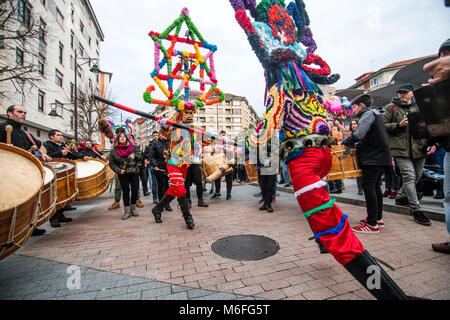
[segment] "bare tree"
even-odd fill
[[[8,81],[12,82],[15,92],[10,92],[11,94],[18,93],[23,93],[24,87],[36,87],[38,82],[42,79],[39,66],[39,57],[40,47],[44,46],[43,40],[46,34],[45,26],[41,24],[40,20],[33,18],[30,5],[26,1],[8,0],[0,0],[0,84]],[[0,95],[4,95],[6,92],[1,90]]]

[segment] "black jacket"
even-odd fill
[[[169,149],[168,148],[168,143],[164,140],[159,139],[159,140],[152,143],[149,147],[148,157],[150,161],[152,168],[157,167],[162,170],[167,170],[166,164],[166,160],[164,155],[164,151]],[[159,173],[158,171],[154,171],[155,173]]]
[[[119,175],[121,175],[121,170],[125,168],[126,168],[126,164],[128,160],[128,157],[123,157],[119,156],[114,147],[111,150],[109,157],[109,163],[110,167],[113,171]],[[142,154],[140,150],[135,146],[133,146],[133,150],[132,153],[134,154],[136,163],[137,162],[142,161]],[[136,172],[131,174],[139,174],[139,167]]]
[[[65,156],[62,154],[62,150],[63,150],[65,146],[64,144],[60,145],[59,145],[54,142],[50,140],[47,140],[44,144],[44,146],[47,150],[47,155],[53,158],[63,158],[73,160],[82,159],[83,157],[81,154],[76,151],[71,149]]]
[[[103,160],[101,156],[96,153],[92,148],[86,148],[79,151],[80,156],[81,154],[84,158],[84,156],[91,157],[91,158]]]
[[[383,114],[376,109],[371,109],[364,107],[356,116],[360,119],[357,131],[353,133],[349,138],[343,141],[344,145],[350,146],[358,142],[357,149],[358,160],[361,166],[389,166],[391,162],[391,155],[388,136],[383,119]]]
[[[0,142],[5,143],[7,142],[6,139],[7,138],[6,129],[5,129],[7,125],[11,125],[13,129],[11,135],[11,143],[15,146],[28,151],[33,145],[26,132],[22,128],[22,124],[19,123],[11,119],[7,119],[5,122],[0,125]],[[42,143],[30,134],[36,145],[38,149],[42,146]]]

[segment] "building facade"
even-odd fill
[[[198,109],[194,118],[194,124],[206,131],[213,134],[218,134],[219,130],[224,130],[229,138],[234,139],[244,130],[250,128],[255,128],[259,121],[259,117],[253,108],[245,97],[229,94],[225,94],[225,100],[221,103]],[[157,106],[151,114],[157,116],[168,118],[172,117],[175,113],[174,107]],[[147,126],[147,135],[151,138],[152,131],[159,131],[160,127],[158,122],[146,120]],[[192,98],[197,98],[194,94]]]
[[[437,55],[432,55],[428,56],[411,59],[395,62],[388,65],[374,72],[367,72],[355,79],[356,83],[347,89],[355,89],[366,90],[371,91],[379,89],[389,85],[393,77],[399,70],[408,65],[420,60],[432,57]]]
[[[6,37],[0,50],[0,55],[2,50],[9,50],[10,54],[3,52],[6,59],[0,63],[13,64],[19,67],[27,64],[36,68],[34,85],[25,82],[17,84],[10,81],[2,81],[0,74],[0,108],[0,117],[7,118],[6,111],[8,106],[13,104],[25,106],[27,113],[26,130],[45,141],[51,128],[61,130],[65,137],[70,139],[75,136],[74,112],[75,90],[76,83],[78,97],[88,96],[93,93],[105,96],[109,89],[112,73],[91,73],[92,66],[99,63],[100,53],[100,42],[104,41],[104,35],[89,1],[85,0],[13,0],[14,10],[10,23],[26,25],[32,23],[39,28],[39,37],[20,43],[7,43],[8,36],[4,30],[0,30],[0,36]],[[83,122],[87,121],[86,116],[79,112],[78,117],[79,128],[83,128]],[[92,138],[96,143],[102,143],[100,135],[97,131]],[[75,74],[75,59],[78,66]],[[79,137],[84,136],[78,129]]]

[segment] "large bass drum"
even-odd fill
[[[227,159],[225,153],[218,153],[203,159],[201,166],[202,178],[206,183],[210,183],[232,172],[233,172],[233,168],[227,163]]]
[[[327,181],[358,177],[362,176],[362,170],[360,169],[356,153],[356,148],[352,147],[347,154],[346,151],[346,147],[342,145],[336,145],[331,148],[332,160],[332,166],[330,171],[327,176]]]
[[[57,187],[56,172],[54,168],[46,163],[43,163],[44,171],[44,183],[43,188],[41,193],[40,210],[38,217],[37,223],[37,227],[41,225],[50,220],[54,214],[56,210],[57,196]]]
[[[67,159],[59,158],[55,158],[46,163],[55,169],[56,174],[57,186],[57,197],[56,210],[62,209],[74,202],[77,194],[76,181],[76,166],[74,161]]]
[[[77,160],[75,161],[77,168],[77,177],[76,181],[78,190],[78,194],[76,200],[81,201],[89,200],[97,197],[104,193],[108,189],[109,183],[107,176],[105,163],[100,160],[91,158],[88,160]]]
[[[0,143],[0,188],[1,192],[0,203],[0,260],[4,259],[20,248],[29,238],[36,226],[39,208],[39,202],[44,180],[44,170],[40,161],[28,152],[22,149],[2,143]]]

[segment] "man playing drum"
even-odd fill
[[[35,139],[32,135],[23,129],[22,127],[26,119],[26,111],[24,107],[16,105],[11,105],[7,110],[8,119],[0,125],[0,142],[7,143],[6,125],[11,125],[13,129],[11,133],[11,143],[15,146],[25,150],[29,150],[36,149],[34,154],[40,157],[43,161],[47,161],[50,159],[47,154],[47,151],[43,144],[39,140]],[[42,229],[35,228],[31,236],[38,236],[44,234],[46,230]]]
[[[64,142],[64,138],[61,131],[55,129],[51,129],[48,134],[50,139],[45,142],[44,145],[48,151],[48,155],[54,158],[63,158],[73,160],[82,159],[86,160],[89,158],[87,156],[83,156],[79,153],[73,149],[67,147]],[[60,222],[70,222],[74,219],[66,217],[63,213],[65,211],[74,210],[77,208],[70,205],[62,209],[57,210],[54,215],[50,220],[51,226],[55,228],[60,227]]]

